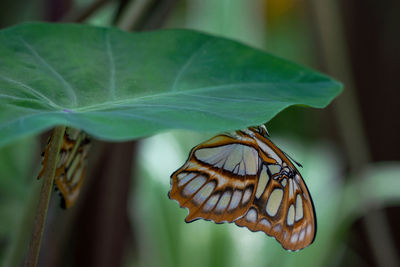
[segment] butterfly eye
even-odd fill
[[[299,250],[313,243],[316,231],[316,224],[314,207],[306,185],[298,172],[286,155],[267,138],[269,134],[264,126],[250,128],[232,133],[221,134],[195,147],[192,151],[186,163],[171,176],[172,182],[169,197],[177,201],[181,207],[186,207],[190,212],[184,221],[189,222],[199,219],[211,220],[217,223],[226,222],[233,222],[240,227],[246,227],[252,231],[262,231],[268,235],[274,237],[287,250]]]

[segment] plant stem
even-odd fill
[[[47,160],[48,160],[44,171],[43,177],[43,181],[38,203],[37,210],[33,227],[31,239],[27,256],[25,266],[30,267],[35,267],[37,264],[40,248],[43,233],[45,224],[48,207],[54,179],[59,153],[63,139],[65,131],[65,126],[59,126],[54,129],[49,146],[49,154]]]

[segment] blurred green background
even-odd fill
[[[217,133],[170,132],[128,143],[109,143],[94,141],[89,161],[90,169],[77,205],[67,211],[59,209],[59,196],[53,193],[39,262],[39,266],[304,266],[399,266],[400,236],[400,152],[399,94],[397,78],[399,73],[400,19],[396,11],[400,10],[400,3],[395,0],[378,3],[374,1],[348,0],[159,0],[42,0],[22,1],[3,0],[0,4],[0,28],[24,21],[39,20],[87,23],[138,31],[162,28],[190,28],[234,39],[304,65],[323,71],[344,83],[344,93],[325,110],[317,110],[301,107],[292,107],[282,112],[267,124],[272,140],[286,152],[304,166],[300,171],[304,177],[314,201],[318,226],[316,239],[312,245],[298,252],[287,252],[273,239],[260,232],[254,233],[231,224],[217,224],[200,220],[189,224],[183,222],[187,212],[166,196],[170,186],[170,174],[182,165],[192,147]],[[34,137],[0,148],[0,262],[5,266],[21,266],[28,242],[40,184],[35,178],[40,168],[40,154],[49,132],[38,137]]]

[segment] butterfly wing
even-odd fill
[[[89,145],[89,141],[82,131],[77,139],[73,140],[74,144],[72,150],[65,151],[62,146],[60,153],[61,158],[65,154],[65,160],[60,166],[56,171],[55,179],[55,183],[57,187],[60,191],[62,195],[63,199],[62,206],[68,208],[72,206],[78,198],[86,173],[88,152],[90,147]]]
[[[276,163],[272,164],[261,161],[258,175],[259,179],[257,184],[255,197],[249,209],[243,217],[234,222],[239,226],[244,226],[248,228],[252,231],[263,231],[268,235],[276,238],[282,245],[286,249],[295,251],[303,248],[311,244],[315,238],[316,228],[316,224],[314,208],[312,200],[307,188],[301,176],[297,170],[282,151],[267,138],[256,133],[252,137],[259,145],[259,153],[267,156],[276,159]]]
[[[244,226],[253,231],[262,231],[278,240],[286,250],[299,250],[311,244],[315,237],[316,227],[315,213],[312,200],[305,184],[299,173],[284,153],[267,138],[268,134],[264,128],[253,128],[217,136],[193,148],[188,159],[184,165],[172,175],[172,186],[168,196],[178,201],[181,207],[186,207],[190,212],[184,221],[189,222],[200,218],[213,221],[217,223],[226,222],[234,222],[239,226]]]
[[[172,186],[169,193],[169,197],[179,202],[180,206],[188,208],[189,213],[185,220],[186,222],[190,222],[200,218],[208,220],[212,220],[217,223],[227,222],[231,222],[244,215],[249,208],[254,198],[255,189],[257,180],[258,164],[258,155],[256,150],[252,147],[241,143],[233,137],[228,135],[219,135],[193,148],[188,159],[184,165],[171,176],[172,180]]]
[[[86,134],[80,131],[68,128],[64,134],[63,141],[60,149],[58,162],[57,163],[54,181],[57,189],[60,191],[62,199],[62,206],[68,208],[72,206],[76,200],[78,196],[85,176],[87,163],[86,164],[89,147],[89,140],[86,135]],[[48,151],[53,137],[50,138],[43,154],[42,169],[38,176],[38,180],[43,176],[48,160]]]

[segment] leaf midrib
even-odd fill
[[[230,89],[236,86],[246,86],[250,87],[255,86],[263,86],[270,85],[275,86],[285,84],[293,84],[290,82],[281,82],[277,83],[265,82],[256,82],[252,83],[236,83],[226,84],[215,86],[203,87],[197,88],[181,91],[169,91],[150,95],[146,95],[133,98],[117,100],[108,101],[92,105],[89,105],[75,108],[66,106],[61,106],[57,104],[50,99],[46,98],[40,93],[41,97],[37,98],[40,100],[46,99],[48,101],[44,102],[50,107],[53,108],[53,111],[58,111],[68,109],[74,112],[87,112],[94,111],[105,110],[126,105],[133,104],[138,101],[146,99],[152,99],[164,97],[171,97],[177,95],[190,95],[199,92],[204,92],[217,89],[222,90]],[[255,98],[250,99],[249,100],[254,101],[264,101],[266,100],[253,99]],[[26,98],[20,98],[27,101],[31,101],[34,99]],[[30,89],[32,87],[26,86],[25,87]],[[36,89],[32,89],[36,92],[39,93]],[[17,83],[21,86],[24,84]],[[311,83],[315,85],[315,82]],[[273,101],[277,101],[276,99]]]

